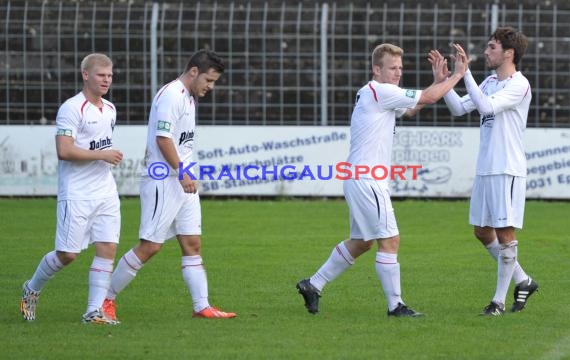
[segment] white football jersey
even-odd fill
[[[180,160],[186,168],[192,161],[192,157],[194,144],[195,126],[195,101],[181,81],[177,79],[163,86],[158,92],[154,98],[150,112],[149,119],[147,137],[147,143],[143,165],[142,176],[148,176],[148,166],[156,162],[168,164],[162,153],[158,147],[156,140],[157,136],[172,138]],[[173,169],[176,171],[170,171],[169,176],[178,176],[178,169]]]
[[[82,91],[63,103],[59,108],[56,119],[56,136],[71,136],[74,140],[75,146],[92,151],[105,151],[112,148],[112,135],[116,120],[116,110],[113,104],[105,99],[101,99],[104,107],[100,108],[88,101]],[[117,189],[111,170],[111,164],[101,160],[79,162],[74,161],[58,160],[58,200],[87,200],[100,199],[117,195]]]
[[[350,131],[351,135],[349,155],[347,161],[352,164],[351,170],[354,178],[354,165],[365,165],[371,169],[375,166],[383,164],[389,171],[391,164],[393,138],[395,131],[395,118],[404,114],[407,109],[416,107],[421,95],[421,90],[402,89],[396,85],[380,83],[372,80],[358,91],[354,108],[351,119]],[[360,176],[364,178],[374,178],[370,174]],[[389,175],[384,181],[388,183]],[[383,176],[380,171],[377,176]]]
[[[529,82],[521,72],[515,72],[514,74],[500,82],[495,74],[486,78],[479,86],[483,93],[489,97],[494,113],[481,116],[480,125],[480,144],[476,169],[476,175],[489,175],[506,174],[514,176],[526,177],[526,159],[523,142],[523,133],[526,127],[527,119],[532,96]],[[463,108],[468,112],[477,110],[469,95],[462,97]]]

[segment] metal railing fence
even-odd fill
[[[356,90],[370,78],[370,51],[379,43],[392,41],[405,49],[403,87],[423,88],[431,84],[431,70],[425,54],[433,47],[448,52],[450,42],[456,41],[465,45],[474,58],[471,69],[479,82],[489,73],[481,56],[495,20],[500,25],[511,25],[519,28],[530,38],[530,45],[522,64],[522,70],[531,82],[534,97],[528,121],[529,127],[570,127],[570,5],[565,3],[526,5],[510,2],[500,5],[485,1],[454,5],[425,5],[415,2],[404,2],[394,5],[378,2],[289,2],[281,1],[162,3],[116,2],[90,2],[7,1],[0,4],[0,124],[52,124],[60,103],[80,89],[79,62],[89,52],[104,52],[114,59],[114,83],[108,97],[118,108],[120,120],[127,124],[145,124],[155,87],[174,78],[182,71],[191,53],[200,48],[211,48],[225,58],[227,69],[214,91],[200,102],[199,124],[263,125],[348,125]],[[454,119],[441,102],[425,109],[416,118],[398,121],[400,125],[445,126],[475,126],[479,123],[476,115]]]

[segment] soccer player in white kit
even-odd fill
[[[387,300],[388,316],[396,316],[413,317],[422,315],[406,305],[401,296],[400,275],[400,267],[397,258],[400,240],[399,233],[391,201],[388,180],[376,180],[369,174],[347,180],[343,183],[343,190],[349,208],[350,238],[336,245],[330,256],[314,275],[297,283],[296,287],[302,296],[309,313],[315,314],[319,312],[319,299],[324,286],[336,278],[350,267],[358,257],[370,249],[376,241],[379,250],[376,254],[376,271]],[[395,120],[399,115],[412,116],[423,106],[437,101],[454,86],[464,76],[466,59],[463,50],[457,45],[455,72],[446,82],[435,83],[424,90],[403,89],[398,86],[402,75],[402,49],[392,44],[377,45],[372,54],[372,68],[373,78],[358,91],[351,119],[351,133],[350,150],[347,162],[352,164],[352,174],[355,166],[366,166],[370,168],[380,165],[390,168]],[[440,59],[437,64],[439,71],[443,70],[445,63]]]
[[[210,306],[208,299],[208,290],[206,273],[201,255],[201,211],[199,197],[195,183],[187,173],[183,172],[183,179],[179,181],[179,163],[184,170],[192,161],[195,131],[195,115],[198,98],[204,96],[214,88],[215,83],[224,71],[225,67],[220,57],[212,51],[200,50],[191,57],[183,74],[175,80],[163,86],[154,97],[149,117],[147,143],[140,189],[141,209],[141,220],[139,232],[140,241],[138,245],[125,253],[118,263],[112,278],[111,286],[104,307],[105,311],[111,318],[116,319],[116,311],[115,298],[135,277],[138,272],[161,248],[165,241],[176,236],[182,252],[182,274],[193,301],[193,316],[205,318],[233,318],[237,314],[230,312],[225,312]],[[160,180],[153,178],[153,174],[163,174],[167,170],[170,175]],[[152,170],[157,164],[170,167],[171,169]]]
[[[474,183],[471,196],[469,221],[474,227],[474,233],[498,264],[496,292],[490,304],[483,310],[482,315],[499,316],[504,313],[506,296],[511,279],[515,282],[514,301],[511,312],[518,312],[525,308],[528,299],[538,288],[538,284],[528,276],[517,261],[517,243],[515,230],[523,227],[527,171],[523,137],[532,96],[529,82],[523,74],[516,68],[529,44],[526,36],[512,27],[499,27],[490,36],[484,53],[487,66],[497,73],[487,77],[478,87],[469,69],[465,75],[464,80],[468,94],[461,98],[453,89],[443,97],[453,116],[460,116],[477,109],[480,115],[480,143]],[[436,50],[429,54],[430,62],[443,57]],[[444,81],[443,77],[435,80]]]
[[[57,114],[56,123],[56,145],[58,160],[57,223],[55,245],[55,250],[48,253],[43,257],[31,279],[24,283],[20,309],[25,320],[32,321],[36,319],[36,307],[41,290],[54,275],[75,260],[79,253],[91,244],[95,245],[95,255],[89,271],[89,286],[87,310],[81,320],[87,323],[110,324],[117,323],[104,315],[102,307],[110,282],[116,250],[119,239],[121,221],[120,206],[116,184],[111,171],[111,166],[119,163],[123,157],[121,151],[112,148],[112,135],[116,120],[116,110],[113,104],[102,97],[108,92],[112,82],[113,63],[106,55],[94,53],[87,56],[81,61],[81,70],[83,81],[83,90],[62,104]]]

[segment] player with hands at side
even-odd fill
[[[208,286],[206,273],[201,254],[201,211],[199,195],[195,183],[187,173],[183,172],[183,178],[179,180],[178,169],[187,167],[192,161],[194,145],[196,107],[198,100],[212,90],[225,69],[222,59],[213,51],[201,50],[192,55],[183,73],[176,79],[162,87],[155,96],[150,110],[145,157],[140,188],[141,214],[139,233],[139,243],[121,257],[113,274],[110,288],[104,304],[105,313],[112,319],[116,319],[116,296],[134,279],[138,272],[151,258],[159,252],[166,241],[174,237],[178,240],[182,255],[181,259],[182,275],[193,301],[193,316],[203,318],[236,318],[236,313],[222,311],[210,305],[208,297]],[[168,176],[162,180],[155,180],[148,175],[148,167],[156,163],[168,164],[171,169]]]
[[[48,281],[57,273],[76,259],[79,254],[91,244],[95,246],[95,255],[89,270],[89,285],[87,311],[82,318],[82,322],[115,325],[116,321],[107,317],[101,309],[111,280],[111,275],[121,227],[120,204],[116,185],[110,167],[119,164],[123,157],[122,152],[112,148],[112,135],[116,120],[116,111],[114,105],[103,98],[112,84],[113,63],[106,55],[94,53],[85,57],[81,63],[81,70],[83,81],[83,90],[60,106],[56,119],[56,148],[58,159],[57,223],[55,245],[55,250],[48,253],[43,257],[31,279],[24,283],[22,297],[20,303],[20,310],[25,320],[32,321],[36,319],[36,309],[40,293]]]

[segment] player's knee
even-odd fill
[[[501,228],[495,229],[497,238],[501,244],[508,244],[516,240],[516,236],[515,229],[512,227],[508,227],[504,228]]]
[[[355,252],[356,253],[360,253],[358,254],[368,251],[373,245],[373,241],[367,241],[360,239],[350,239],[349,241],[345,241],[344,243],[351,253]]]
[[[151,257],[153,256],[159,252],[161,248],[161,244],[154,244],[154,243],[150,245],[146,247],[145,246],[144,252],[148,255],[146,256]]]
[[[145,240],[141,240],[141,241],[137,247],[133,249],[138,258],[144,263],[161,250],[162,244],[149,241]]]
[[[192,235],[190,236],[179,236],[178,238],[181,249],[184,255],[199,255],[201,250],[201,237],[197,235]]]
[[[113,243],[103,243],[99,242],[95,244],[96,254],[96,256],[108,259],[114,259],[116,254],[117,246],[117,244]]]
[[[191,252],[197,255],[199,255],[201,252],[201,245],[199,244],[197,244],[195,245],[190,248]]]
[[[484,229],[475,227],[477,228],[474,228],[473,233],[476,238],[484,244],[486,244],[488,241],[488,237],[489,237],[488,233]]]
[[[74,253],[59,251],[57,251],[57,256],[61,263],[65,266],[69,264],[75,260],[79,254],[78,253]]]
[[[196,242],[192,242],[185,245],[184,248],[183,252],[188,254],[195,255],[199,255],[201,251],[201,242],[199,241],[194,241]]]

